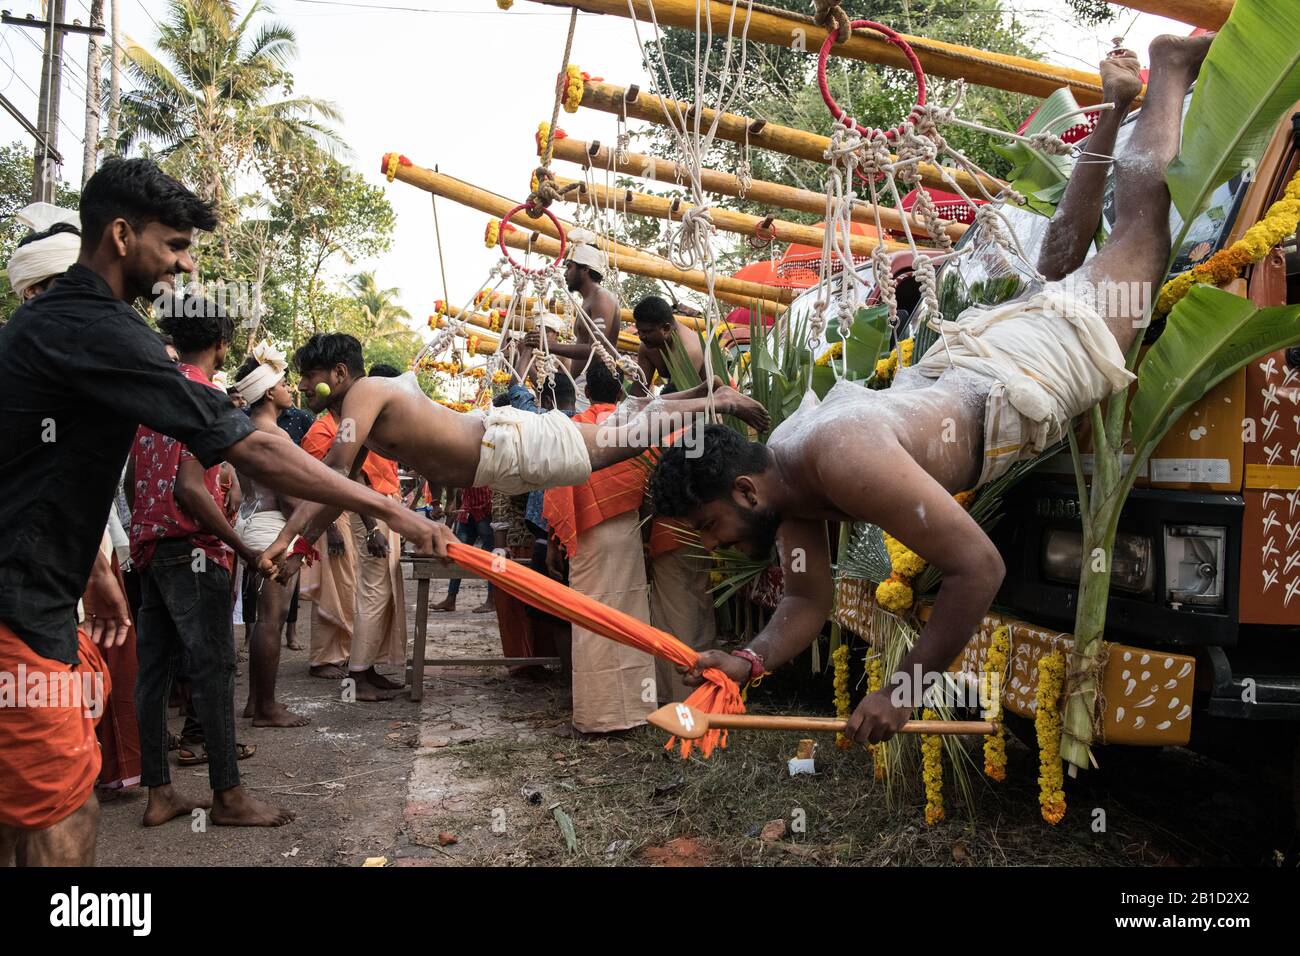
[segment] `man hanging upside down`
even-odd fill
[[[433,402],[420,389],[412,372],[396,378],[365,377],[351,384],[343,401],[338,436],[324,463],[346,475],[360,466],[363,447],[408,465],[432,484],[453,487],[487,486],[510,495],[586,482],[592,472],[633,457],[651,445],[654,436],[667,435],[709,410],[705,385],[648,403],[629,419],[610,425],[575,423],[558,410],[540,416],[507,406],[462,415]],[[294,511],[277,540],[263,553],[261,568],[269,573],[299,532],[312,542],[339,513],[335,508],[304,503]],[[762,431],[770,423],[764,406],[715,380],[712,408],[719,414],[733,414]],[[312,395],[321,383],[335,389],[347,369],[301,369],[300,390]],[[448,527],[438,523],[434,537],[434,554],[445,556],[446,544],[457,539]],[[667,427],[646,427],[656,416],[668,419]]]
[[[741,652],[706,651],[687,676],[697,684],[703,669],[717,666],[740,683],[788,662],[815,640],[832,608],[833,587],[825,521],[867,521],[883,528],[940,570],[944,578],[930,617],[896,676],[943,672],[972,637],[1002,582],[1004,566],[996,548],[952,494],[991,482],[1018,460],[1033,457],[1063,437],[1071,419],[1131,382],[1124,358],[1142,323],[1142,305],[1101,315],[1107,296],[1072,294],[1055,281],[1036,294],[989,310],[970,309],[944,328],[945,337],[887,391],[872,391],[852,382],[838,382],[818,406],[811,394],[797,412],[775,430],[766,446],[749,442],[720,425],[706,428],[703,454],[691,459],[675,447],[666,452],[651,481],[656,511],[662,516],[687,518],[698,531],[704,548],[738,547],[754,556],[766,556],[776,541],[784,573],[785,595],[765,629]],[[1106,169],[1100,164],[1077,165],[1044,246],[1038,269],[1050,280],[1070,274],[1097,289],[1115,283],[1143,283],[1151,289],[1164,277],[1171,240],[1165,170],[1178,149],[1182,102],[1212,39],[1163,36],[1152,42],[1149,85],[1131,138],[1115,166],[1117,223],[1099,253],[1079,269],[1099,221]],[[1112,154],[1119,123],[1141,87],[1136,57],[1118,50],[1101,64],[1104,98],[1117,108],[1101,113],[1087,146],[1091,153]],[[890,681],[883,690],[867,695],[853,713],[847,732],[860,742],[888,740],[911,715],[912,706],[892,706]],[[923,688],[913,688],[903,699],[915,700]]]

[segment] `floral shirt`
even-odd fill
[[[134,503],[129,531],[132,564],[138,568],[147,565],[158,542],[164,539],[189,539],[194,547],[201,548],[209,558],[228,571],[231,567],[231,552],[218,538],[203,531],[195,520],[178,506],[173,494],[180,462],[197,459],[185,445],[173,438],[141,425],[131,451],[134,470]],[[220,463],[204,471],[204,485],[223,511],[225,497],[219,482]],[[181,362],[177,367],[187,378],[220,391],[197,367]]]

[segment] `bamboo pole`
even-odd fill
[[[501,317],[470,311],[445,303],[442,311],[436,314],[462,319],[467,323],[486,330],[499,336],[501,323]],[[622,352],[635,353],[640,347],[639,338],[631,331],[620,329],[616,346]],[[525,316],[523,323],[524,331],[532,331],[536,326],[532,318]]]
[[[491,355],[497,351],[500,340],[499,336],[491,334],[486,331],[482,334],[468,333],[467,338],[472,334],[478,340],[475,346],[474,353],[480,355]],[[431,318],[436,319],[437,329],[446,328],[449,321],[447,317],[442,315],[437,315]]]
[[[604,186],[556,177],[557,186],[563,188],[573,184],[575,188],[564,196],[565,201],[578,202],[601,209],[611,208],[619,212],[679,222],[694,205],[677,199],[655,196],[624,189],[608,189]],[[715,228],[747,236],[756,236],[760,227],[768,228],[775,241],[783,243],[798,243],[818,248],[823,245],[824,229],[773,218],[767,219],[713,206],[709,211],[709,217]],[[873,236],[853,234],[848,237],[852,254],[867,259],[882,241]],[[890,240],[883,240],[887,252],[905,251],[909,248],[905,244]]]
[[[795,128],[724,112],[718,122],[716,138],[765,149],[814,162],[826,164],[825,152],[831,143],[828,137]],[[665,126],[680,126],[683,118],[692,115],[692,104],[660,98],[656,94],[644,93],[634,86],[627,88],[589,79],[585,84],[580,106]],[[931,164],[918,164],[917,168],[923,183],[931,188],[951,190],[944,180],[940,168]],[[955,169],[944,169],[969,194],[977,193],[976,178],[969,173]],[[996,195],[1005,184],[990,177],[979,177],[989,194]],[[701,113],[700,126],[710,128],[716,111],[706,108]]]
[[[1226,21],[1232,9],[1235,0],[1109,0],[1113,4],[1148,13],[1159,15],[1199,27],[1212,30],[1218,29]]]
[[[681,177],[677,165],[668,160],[647,154],[629,153],[624,161],[619,161],[614,150],[595,141],[589,143],[572,138],[557,138],[553,144],[553,157],[594,169],[639,177],[665,183],[680,184]],[[764,205],[825,216],[826,198],[822,193],[761,180],[751,180],[745,185],[733,174],[704,168],[701,172],[701,184],[707,192],[740,198]],[[877,208],[867,202],[858,202],[850,209],[853,221],[874,225]],[[878,210],[882,227],[901,231],[904,215],[891,207],[879,206]],[[950,221],[945,230],[950,239],[956,241],[969,227],[963,223]],[[928,237],[925,225],[914,216],[907,214],[906,219],[914,235]]]
[[[481,307],[500,309],[508,307],[511,297],[508,293],[492,293],[490,298],[481,303]],[[701,317],[674,314],[674,318],[679,322],[701,331],[705,330],[705,320]],[[567,314],[567,304],[553,296],[549,301],[543,303],[544,309],[560,314]],[[633,309],[620,307],[620,323],[626,326],[634,324]],[[526,297],[523,301],[522,307],[527,310],[533,310],[538,302],[534,297]]]
[[[714,296],[719,300],[746,307],[754,303],[766,314],[780,314],[800,290],[767,285],[719,276],[714,279]],[[624,272],[660,279],[707,293],[708,287],[704,273],[696,270],[681,270],[664,261],[645,257],[627,257],[620,261],[619,268]],[[547,236],[534,233],[530,235],[518,230],[505,230],[505,244],[513,249],[526,250],[553,257],[559,253],[559,243]]]
[[[413,164],[399,165],[394,170],[394,178],[460,204],[465,205],[501,219],[518,204],[509,199],[454,177]],[[624,258],[657,258],[636,248],[601,237],[597,237],[597,245],[615,260],[620,269]],[[533,219],[520,209],[510,220],[515,224],[557,240],[560,234],[546,215]],[[576,227],[571,223],[560,220],[565,233]]]
[[[1028,59],[905,34],[927,74],[1043,97],[1062,86],[1068,87],[1083,106],[1102,101],[1099,75]],[[702,31],[706,22],[710,22],[714,36],[745,34],[748,40],[808,51],[815,56],[828,32],[808,17],[756,5],[747,18],[747,6],[718,0],[653,0],[653,13],[659,25]],[[908,68],[903,52],[874,32],[861,30],[833,49],[836,55],[878,64]],[[583,11],[636,19],[645,25],[642,29],[642,40],[654,40],[651,24],[651,0],[533,0],[547,5],[573,7]],[[1165,0],[1163,6],[1191,8],[1204,0]],[[1213,0],[1216,7],[1224,0]]]

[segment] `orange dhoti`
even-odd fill
[[[321,558],[301,571],[300,597],[312,602],[312,622],[310,638],[310,664],[314,666],[330,664],[342,665],[349,655],[354,624],[356,592],[354,561],[355,550],[350,525],[349,514],[345,512],[333,524],[343,538],[343,554],[330,555],[325,534],[315,544]]]
[[[57,824],[82,807],[90,796],[101,768],[101,756],[95,730],[112,687],[109,675],[100,653],[84,632],[79,631],[79,663],[72,665],[42,657],[5,625],[0,624],[0,826],[28,829],[46,829]]]

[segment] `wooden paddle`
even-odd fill
[[[781,730],[827,732],[843,732],[849,722],[843,719],[776,715],[709,714],[681,703],[673,703],[660,708],[646,717],[649,722],[677,737],[685,739],[699,739],[712,729],[741,730]],[[901,729],[900,733],[988,735],[997,732],[997,722],[984,721],[909,720]]]

